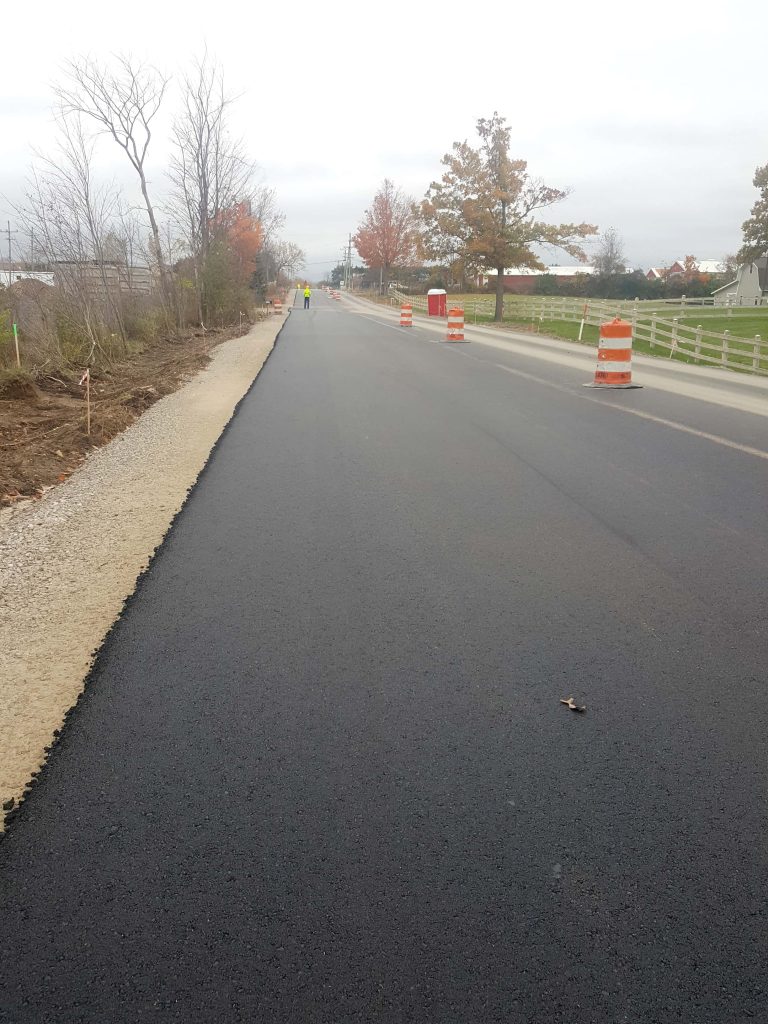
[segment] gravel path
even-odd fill
[[[177,392],[160,400],[118,438],[97,452],[69,479],[38,501],[7,511],[0,517],[0,804],[20,798],[30,778],[45,758],[45,748],[80,693],[92,658],[192,487],[219,436],[271,351],[282,320],[275,318],[256,325],[246,336],[221,344],[208,367]]]

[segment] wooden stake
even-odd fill
[[[79,381],[79,386],[85,384],[86,390],[86,405],[87,427],[87,435],[90,436],[91,432],[91,416],[90,393],[90,370],[88,367]]]
[[[586,302],[583,307],[582,316],[578,336],[578,341],[581,342],[582,338],[585,321],[588,309],[588,305]]]

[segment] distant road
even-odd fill
[[[545,362],[505,346],[438,344],[439,324],[405,329],[314,292],[311,310],[294,309],[275,349],[99,659],[95,674],[48,766],[0,845],[0,1021],[4,1024],[178,1022],[513,1024],[732,1024],[766,1019],[765,781],[768,537],[768,418],[656,387],[623,393],[584,390],[583,359]],[[571,695],[588,710],[576,715],[560,702]]]

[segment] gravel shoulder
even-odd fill
[[[220,435],[271,352],[283,321],[275,318],[257,324],[246,335],[218,346],[210,364],[178,391],[160,400],[112,442],[92,454],[73,476],[38,500],[0,513],[0,805],[21,799],[32,775],[45,759],[47,746],[80,693],[94,655],[185,500]]]

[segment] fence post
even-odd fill
[[[672,337],[671,342],[671,346],[669,354],[669,358],[671,359],[677,347],[678,318],[676,316],[673,320]]]
[[[693,345],[693,362],[701,362],[701,325],[699,324],[696,328]]]
[[[755,335],[754,344],[752,366],[754,372],[759,372],[760,366],[761,334]]]
[[[697,327],[695,334],[695,344],[694,348],[695,356],[695,362],[700,363],[701,348],[702,326],[700,323]]]
[[[726,330],[723,334],[723,343],[721,355],[721,362],[723,366],[727,366],[728,344],[730,332]]]
[[[655,344],[656,334],[657,321],[657,317],[654,312],[651,317],[650,339],[649,340],[650,348],[653,349]]]

